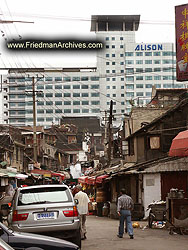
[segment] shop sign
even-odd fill
[[[28,170],[33,170],[34,168],[33,164],[28,164]]]
[[[163,50],[163,45],[161,44],[138,44],[135,49],[135,51],[150,51],[155,50],[153,51],[159,50]]]
[[[175,19],[176,37],[176,77],[177,81],[187,81],[188,79],[188,4],[183,5],[175,6]]]

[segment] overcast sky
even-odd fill
[[[67,1],[61,0],[1,0],[0,5],[1,20],[18,20],[34,22],[33,24],[26,23],[0,24],[0,30],[1,34],[0,41],[0,67],[60,67],[83,66],[91,66],[95,65],[95,56],[90,53],[77,52],[67,53],[63,52],[55,53],[35,53],[31,52],[23,53],[14,53],[9,51],[5,51],[3,45],[5,38],[13,38],[18,39],[20,35],[23,38],[35,36],[39,39],[43,36],[50,38],[71,36],[78,37],[83,40],[94,36],[90,31],[90,23],[91,15],[141,15],[141,20],[139,29],[136,33],[136,42],[152,43],[163,42],[175,42],[175,5],[186,4],[186,1],[178,0],[160,0],[156,1],[146,0],[118,0],[114,1],[104,0],[96,0],[92,1],[84,0],[71,0]]]

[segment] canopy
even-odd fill
[[[176,156],[183,157],[188,156],[188,130],[186,130],[181,132],[173,139],[169,152],[169,156]]]
[[[28,175],[22,174],[16,174],[15,178],[16,177],[18,179],[24,179],[28,178]]]
[[[101,183],[108,177],[110,176],[108,175],[100,175],[102,176],[98,176],[96,179],[96,183]]]
[[[92,177],[88,177],[88,180],[87,178],[86,183],[90,185],[94,185],[95,183],[96,177],[94,176]]]
[[[80,183],[84,183],[82,184],[86,183],[86,182],[88,178],[88,176],[82,176],[78,178],[78,182]]]
[[[16,177],[17,173],[11,172],[6,173],[8,174],[8,177],[12,178]]]
[[[0,161],[0,165],[3,167],[7,165],[9,163],[6,161],[2,161],[1,163]]]

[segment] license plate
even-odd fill
[[[36,217],[37,217],[37,220],[46,219],[55,219],[55,213],[53,212],[46,212],[44,213],[38,213]]]

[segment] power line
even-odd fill
[[[29,13],[25,14],[20,12],[12,12],[13,15],[18,16],[29,17],[33,17],[47,19],[61,20],[63,21],[65,20],[76,21],[91,22],[92,20],[92,18],[88,17],[82,17],[66,16],[48,15],[37,14],[33,14]],[[175,25],[175,23],[174,21],[158,20],[142,20],[141,19],[140,24],[150,24],[167,25]],[[5,14],[7,13],[5,12],[4,12]]]
[[[35,159],[36,162],[36,159],[35,159],[36,158],[36,153],[34,154],[35,155],[34,159]],[[72,149],[68,146],[68,148]],[[25,83],[24,83],[24,86],[25,86]],[[75,149],[78,150],[78,148]],[[21,86],[23,86],[22,84]],[[33,102],[35,102],[33,101]],[[34,147],[34,148],[36,148]],[[37,151],[35,150],[35,151]],[[16,73],[17,74],[17,73]],[[23,74],[22,75],[23,75]],[[33,85],[32,85],[33,86]],[[36,144],[36,143],[35,143]],[[35,146],[35,145],[34,146]]]

